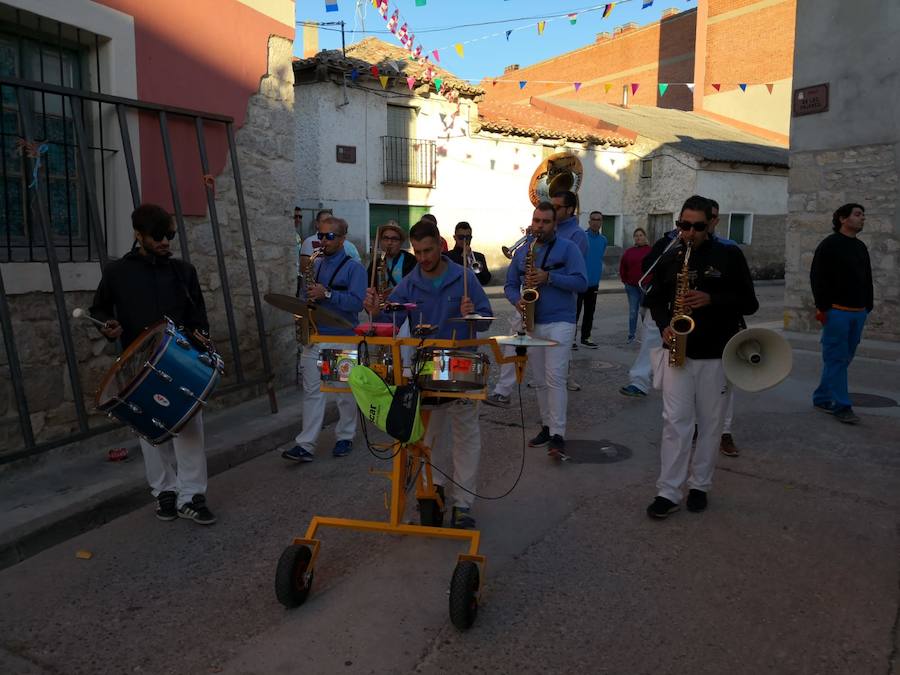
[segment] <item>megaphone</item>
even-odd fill
[[[782,335],[771,330],[760,328],[747,328],[734,335],[725,346],[722,358],[725,375],[732,384],[745,391],[758,392],[775,386],[788,376],[792,368],[792,350],[788,342]]]

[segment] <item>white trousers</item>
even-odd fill
[[[339,415],[335,433],[337,440],[353,440],[357,426],[357,408],[354,398],[348,389],[347,394],[327,394],[321,391],[321,380],[317,361],[322,348],[344,349],[353,347],[346,344],[330,344],[316,343],[305,347],[301,358],[304,396],[302,406],[302,431],[295,438],[295,443],[311,453],[315,453],[315,446],[323,425],[326,402],[332,397],[336,398]]]
[[[731,433],[734,414],[734,387],[730,385],[724,416],[722,430],[722,434]]]
[[[641,346],[637,357],[629,371],[630,384],[636,387],[646,394],[650,392],[652,371],[651,358],[651,350],[662,347],[662,340],[658,327],[647,312],[642,322],[641,335]]]
[[[730,386],[725,377],[721,359],[707,359],[695,360],[687,358],[683,367],[677,368],[662,365],[663,427],[661,445],[661,470],[657,483],[658,495],[677,503],[681,501],[684,486],[706,492],[710,490]],[[692,440],[695,422],[699,431],[692,454]]]
[[[177,508],[189,502],[194,495],[205,495],[207,490],[207,468],[202,410],[195,414],[181,430],[175,438],[165,443],[155,446],[140,438],[140,445],[144,460],[146,476],[153,496],[157,497],[162,492],[173,491],[177,493]]]
[[[500,373],[499,378],[492,392],[507,397],[511,396],[512,391],[516,385],[515,363],[508,363],[500,366]],[[515,310],[510,321],[510,334],[516,334],[522,329],[522,321],[521,314]],[[507,357],[515,355],[515,347],[509,346],[503,346],[502,353]]]
[[[528,361],[536,391],[541,418],[541,426],[548,426],[551,435],[559,435],[565,437],[566,425],[567,400],[568,392],[566,388],[569,362],[571,355],[571,345],[575,336],[576,324],[567,322],[556,322],[545,324],[536,324],[532,336],[555,340],[558,346],[531,348],[528,352]]]
[[[480,460],[481,442],[479,419],[479,401],[460,399],[432,408],[425,442],[431,449],[433,465],[445,472],[450,473],[449,460],[452,460],[452,479],[455,484],[452,490],[452,504],[459,507],[470,508],[474,501],[477,484],[477,473]],[[448,479],[438,471],[433,471],[433,480],[436,485],[446,485]]]

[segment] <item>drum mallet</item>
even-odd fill
[[[99,321],[88,314],[81,308],[75,308],[72,313],[72,316],[77,319],[87,319],[91,321],[102,328],[106,328],[108,327],[106,322]]]

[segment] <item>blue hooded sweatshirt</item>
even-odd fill
[[[586,260],[588,253],[589,245],[586,233],[579,225],[577,216],[574,215],[557,224],[556,233],[558,238],[571,240],[576,246]]]
[[[587,287],[587,278],[584,258],[576,245],[569,240],[558,237],[535,247],[534,264],[541,269],[549,271],[549,281],[539,287],[539,298],[536,303],[535,314],[535,323],[542,324],[558,322],[576,323],[576,308],[577,294],[585,291]],[[521,285],[524,279],[525,259],[528,252],[528,245],[523,245],[516,252],[509,266],[504,291],[508,300],[514,305],[519,301],[521,293]]]
[[[333,292],[330,299],[323,298],[317,301],[318,305],[350,321],[355,327],[358,323],[358,314],[363,308],[367,285],[366,272],[362,265],[348,256],[342,249],[330,256],[321,256],[315,260],[315,280]],[[325,335],[354,335],[353,330],[348,328],[327,326],[320,321],[317,325],[319,333]]]
[[[448,319],[460,317],[460,305],[463,295],[463,268],[450,260],[444,255],[443,259],[448,268],[436,287],[435,280],[424,277],[418,263],[413,269],[394,289],[389,296],[390,302],[405,303],[416,303],[419,307],[408,312],[411,329],[421,323],[438,325],[440,330],[429,338],[438,339],[452,339],[455,330],[457,339],[469,339],[468,328],[465,322],[448,322]],[[483,289],[471,269],[466,269],[468,293],[474,305],[476,313],[487,316],[491,315],[490,303]],[[488,322],[478,322],[475,327],[476,332],[488,330]],[[397,320],[398,324],[402,322],[404,316],[398,315]]]
[[[601,233],[595,233],[587,229],[586,234],[589,246],[589,249],[586,262],[589,288],[597,288],[602,277],[604,256],[608,243],[607,238]]]

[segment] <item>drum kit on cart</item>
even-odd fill
[[[283,552],[277,566],[275,588],[277,598],[285,607],[297,607],[305,601],[311,589],[321,542],[316,537],[320,527],[328,527],[454,540],[467,545],[465,552],[460,553],[450,583],[449,610],[452,623],[460,630],[468,629],[475,620],[484,577],[485,557],[479,553],[480,531],[443,528],[444,500],[443,490],[433,482],[430,448],[423,442],[431,411],[427,405],[420,410],[422,426],[417,440],[401,441],[372,446],[391,459],[389,513],[386,521],[363,520],[321,516],[313,516],[303,537],[296,537]],[[522,334],[488,339],[434,339],[427,337],[437,331],[435,326],[412,326],[412,337],[399,337],[396,324],[362,324],[355,328],[355,335],[340,336],[312,334],[309,342],[330,345],[320,350],[319,366],[322,391],[350,395],[353,369],[364,365],[377,374],[392,391],[414,381],[425,403],[433,399],[459,399],[482,400],[486,398],[490,362],[487,355],[477,350],[483,346],[489,348],[498,364],[514,363],[520,382],[524,373],[527,347],[554,346],[555,342]],[[290,296],[270,294],[264,297],[268,303],[299,318],[314,312],[317,324],[353,328],[347,322],[321,308]],[[470,314],[455,320],[466,335],[473,335],[477,326],[494,318]],[[402,523],[407,504],[407,496],[414,485],[420,524]],[[505,356],[502,351],[504,344],[516,347],[516,355]],[[403,352],[414,354],[409,363],[404,363]],[[372,418],[357,396],[364,417]],[[406,313],[414,307],[402,306],[395,308]]]

